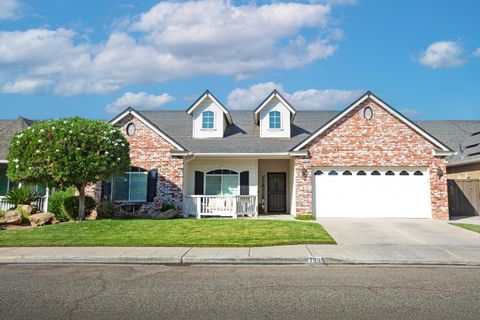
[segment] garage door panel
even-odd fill
[[[398,168],[393,169],[385,168],[371,168],[357,169],[347,168],[343,170],[336,169],[338,175],[329,175],[330,169],[320,169],[324,174],[314,176],[314,209],[317,217],[388,217],[411,218],[427,218],[431,217],[429,182],[426,169],[416,170],[408,169],[409,176],[401,176],[400,172],[404,169]],[[361,169],[368,174],[364,176],[356,175]],[[351,171],[352,175],[342,175],[345,170]],[[394,175],[385,175],[388,170],[394,171]],[[414,175],[414,171],[421,171],[423,175]],[[379,171],[380,175],[370,175],[374,171]]]

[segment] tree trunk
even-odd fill
[[[85,185],[83,185],[78,188],[79,196],[79,204],[78,219],[80,220],[84,220],[85,216]]]

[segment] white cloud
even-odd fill
[[[44,90],[49,86],[49,81],[43,80],[36,80],[28,79],[26,80],[11,81],[4,84],[1,92],[6,93],[10,93],[31,94],[40,91]]]
[[[425,51],[420,54],[418,61],[423,65],[434,69],[439,68],[448,68],[457,67],[462,65],[466,62],[463,58],[463,49],[458,42],[450,41],[439,41],[431,44]]]
[[[167,80],[198,75],[231,75],[238,79],[248,78],[266,69],[288,69],[300,67],[321,59],[326,59],[337,51],[336,36],[328,36],[329,31],[338,34],[341,30],[331,27],[332,3],[276,3],[260,5],[255,4],[235,5],[232,1],[206,0],[181,2],[161,2],[137,17],[131,17],[118,24],[118,28],[102,43],[87,43],[71,29],[32,29],[24,31],[10,31],[0,32],[0,86],[20,80],[49,83],[48,90],[58,95],[73,95],[85,93],[102,93],[113,92],[126,85],[163,82]],[[311,32],[305,33],[306,28]]]
[[[321,90],[313,89],[302,90],[291,93],[286,92],[281,84],[270,82],[266,82],[253,85],[246,89],[238,88],[234,89],[227,97],[227,105],[230,109],[237,110],[241,110],[252,109],[256,107],[276,88],[292,106],[299,110],[320,110],[337,109],[345,107],[351,103],[361,95],[365,91],[361,90],[350,90],[328,89]]]
[[[7,20],[16,19],[20,13],[20,9],[22,8],[22,3],[18,0],[1,0],[0,3],[0,20],[4,20],[3,19]]]
[[[106,106],[106,111],[112,113],[117,113],[130,106],[144,110],[156,109],[161,107],[170,102],[174,101],[176,99],[174,97],[166,93],[159,95],[152,95],[145,92],[141,92],[135,93],[131,92],[127,92],[112,103]]]
[[[477,48],[474,52],[474,54],[476,57],[480,57],[480,48]]]

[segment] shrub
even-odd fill
[[[65,211],[68,215],[74,219],[78,219],[79,201],[79,197],[77,196],[71,196],[66,198],[65,198],[63,202],[63,207]],[[85,196],[85,216],[87,216],[96,208],[96,204],[95,200],[91,197],[89,196]]]
[[[311,214],[313,213],[303,213],[297,216],[296,217],[297,220],[315,220],[315,217]]]
[[[30,204],[34,201],[38,199],[40,196],[39,194],[29,187],[21,187],[23,188],[14,189],[10,190],[6,195],[6,200],[7,202],[15,205],[15,207],[19,205],[20,204]]]
[[[98,206],[97,207],[97,219],[109,219],[114,217],[116,213],[117,209],[112,201],[106,200],[101,202],[100,202]]]
[[[162,212],[172,209],[176,209],[176,205],[173,203],[163,203],[161,209]]]
[[[64,200],[69,197],[75,196],[75,188],[71,187],[73,188],[68,188],[64,190],[59,190],[54,192],[49,198],[48,211],[54,214],[57,220],[62,221],[67,221],[72,219],[72,217],[68,215],[64,208]]]

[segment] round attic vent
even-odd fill
[[[126,131],[128,136],[133,136],[135,134],[136,130],[135,124],[133,123],[129,123],[127,126]]]
[[[363,111],[363,115],[366,120],[368,120],[372,119],[373,115],[373,109],[372,111],[371,107],[365,107]]]

